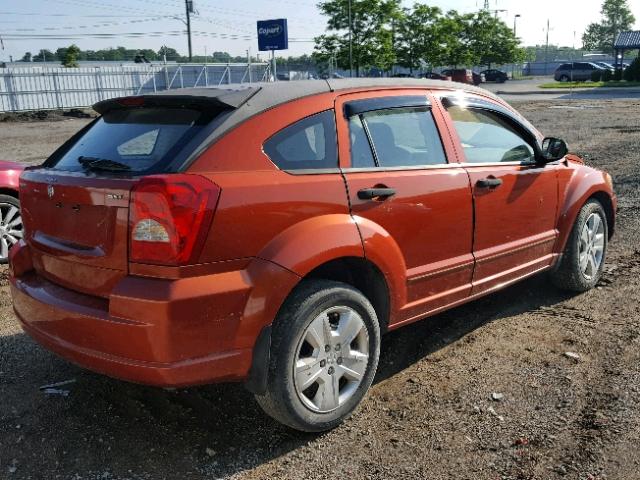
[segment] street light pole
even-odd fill
[[[193,11],[193,0],[185,0],[186,14],[186,21],[188,40],[188,50],[189,62],[193,61],[192,60],[192,47],[191,30],[191,26],[190,15]]]
[[[548,60],[549,40],[550,20],[549,18],[547,21],[546,37],[545,56],[545,67],[544,74],[547,75]]]
[[[514,38],[518,39],[517,38],[517,19],[521,17],[521,15],[519,14],[515,14],[514,19],[513,32]],[[514,79],[515,75],[515,64],[516,63],[512,64],[512,79]]]
[[[350,73],[350,77],[353,77],[353,56],[352,33],[352,0],[348,0],[348,12],[349,34],[349,51]]]

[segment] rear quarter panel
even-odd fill
[[[356,227],[350,215],[345,185],[337,164],[334,171],[314,174],[296,174],[279,170],[262,150],[264,142],[284,128],[308,116],[333,108],[335,94],[323,94],[294,101],[272,109],[248,120],[216,142],[188,169],[188,173],[197,173],[213,180],[222,190],[212,225],[200,261],[207,262],[252,257],[259,257],[275,262],[303,276],[315,261],[329,260],[335,255],[348,253],[362,255],[362,249]]]

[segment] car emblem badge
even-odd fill
[[[51,199],[54,195],[55,191],[53,185],[48,185],[47,189],[48,197]]]

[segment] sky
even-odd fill
[[[52,51],[74,43],[84,50],[119,46],[157,49],[163,45],[173,47],[183,54],[187,53],[187,42],[184,33],[184,0],[0,0],[0,32],[5,48],[0,51],[0,60],[8,61],[10,55],[17,61],[27,50],[36,53],[43,47]],[[326,21],[317,8],[317,0],[195,0],[196,15],[192,16],[193,44],[194,55],[210,54],[214,51],[226,51],[234,55],[257,54],[256,21],[261,19],[288,18],[290,49],[277,54],[283,56],[311,53],[313,49],[313,37],[325,32]],[[580,46],[582,34],[588,24],[599,19],[601,0],[490,0],[491,9],[506,10],[497,14],[512,27],[516,13],[520,15],[517,25],[517,32],[525,45],[545,44],[547,18],[551,20],[550,43],[565,46]],[[444,10],[455,9],[463,13],[477,10],[485,4],[483,0],[433,0],[419,2],[439,6]],[[635,16],[640,21],[640,0],[627,0]],[[415,0],[404,0],[403,4],[408,8]],[[39,40],[24,38],[35,35],[42,35]],[[61,39],[52,37],[71,37],[74,39]],[[101,39],[89,36],[103,35]]]

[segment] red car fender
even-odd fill
[[[13,162],[5,161],[0,161],[0,190],[10,190],[17,193],[19,189],[19,177],[24,169],[24,165]]]
[[[356,215],[354,218],[358,226],[364,246],[366,258],[376,265],[384,276],[389,290],[390,310],[389,325],[395,324],[397,311],[407,303],[407,295],[406,282],[407,270],[405,260],[399,247],[393,238],[384,228],[372,221]]]
[[[563,171],[560,175],[560,188],[558,224],[559,235],[554,250],[557,254],[563,252],[577,217],[583,205],[591,198],[595,196],[601,196],[609,200],[608,206],[605,201],[603,206],[609,218],[614,220],[617,209],[617,198],[608,183],[605,172],[583,167],[574,163],[575,167],[568,171],[570,178],[564,178]],[[610,222],[609,229],[609,235],[613,234],[614,222]]]
[[[262,259],[270,261],[285,268],[301,277],[303,277],[319,266],[332,260],[345,257],[363,257],[364,253],[361,239],[353,218],[348,214],[331,214],[307,219],[290,227],[281,233],[268,243],[257,256]]]

